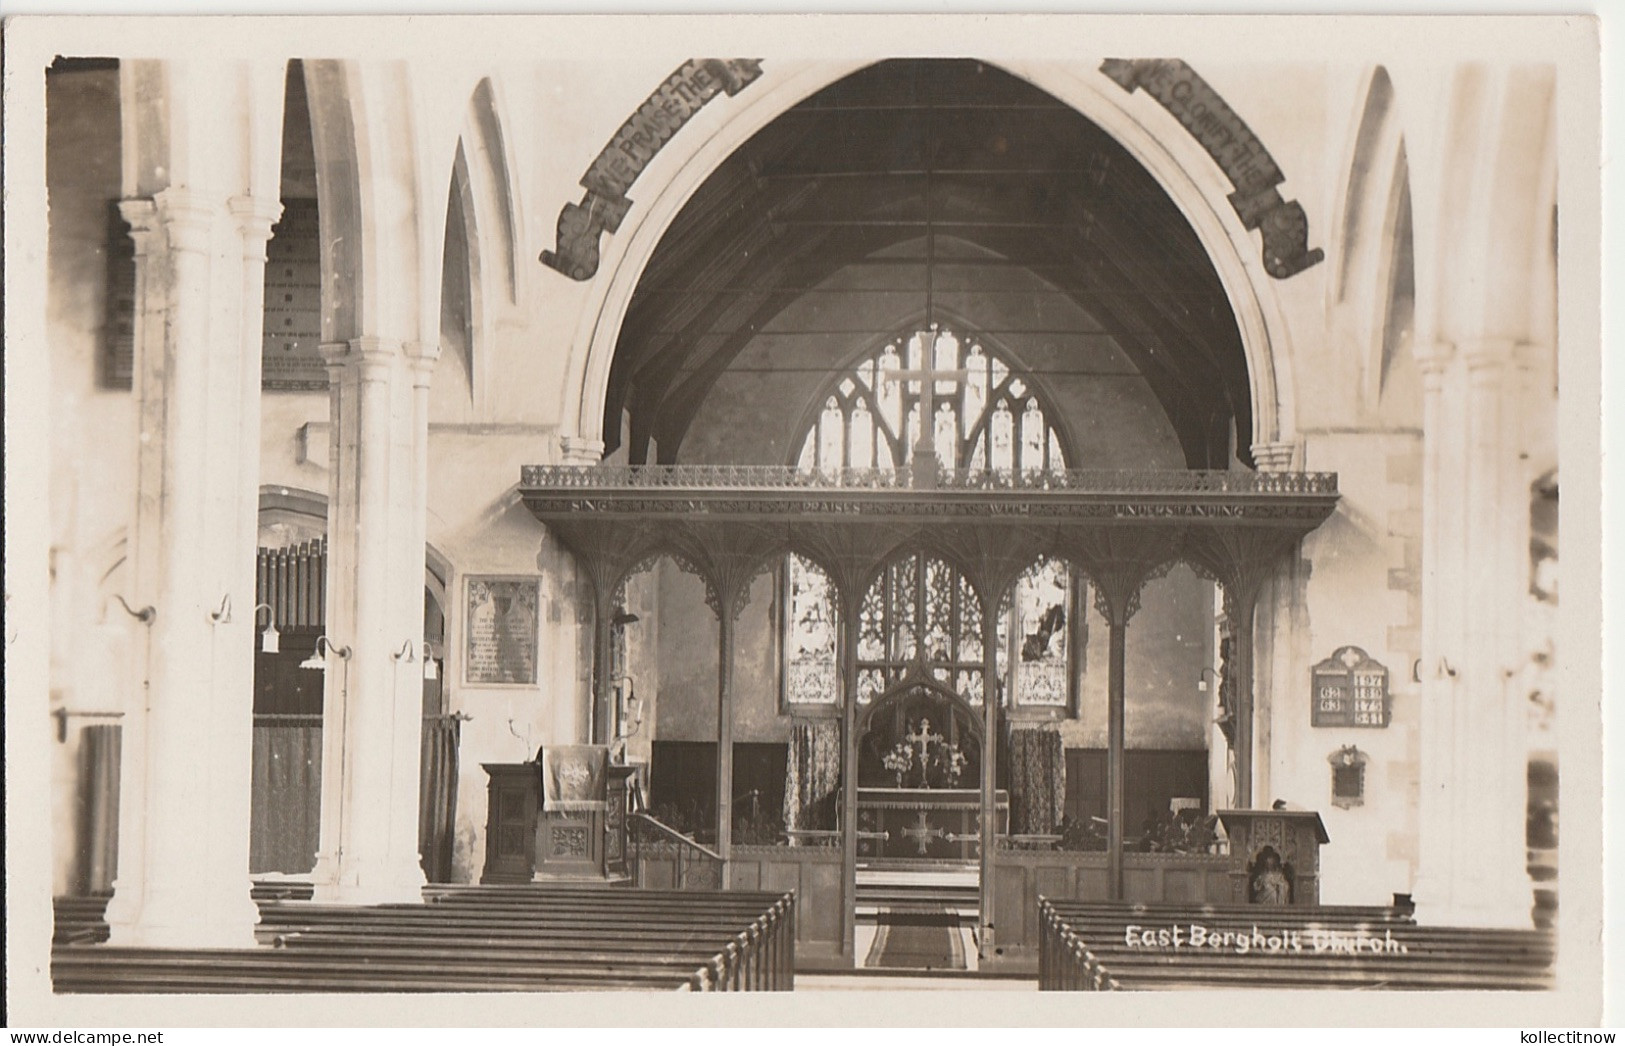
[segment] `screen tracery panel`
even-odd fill
[[[912,462],[924,411],[931,411],[931,442],[942,467],[1000,471],[1064,470],[1068,464],[1062,440],[1028,375],[975,337],[935,325],[898,337],[836,379],[823,395],[799,446],[798,467],[833,475],[844,469],[902,468]],[[916,552],[894,557],[863,597],[858,622],[858,701],[867,704],[902,679],[911,665],[923,664],[930,675],[980,706],[985,693],[980,604],[968,581],[947,562]],[[1063,562],[1045,559],[1036,562],[1007,596],[998,623],[997,665],[1003,703],[1067,713],[1073,706],[1082,614],[1075,613],[1083,583]],[[818,566],[792,554],[785,567],[784,704],[787,711],[840,703],[834,592]]]

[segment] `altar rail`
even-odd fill
[[[1069,901],[1105,901],[1108,897],[1108,855],[1102,851],[1081,851],[1014,849],[1002,846],[995,852],[993,898],[998,921],[998,965],[1016,972],[1036,969],[1040,937],[1039,904],[1041,897]],[[1124,858],[1124,893],[1127,902],[1217,904],[1231,901],[1231,858],[1225,855],[1166,853],[1125,853]]]
[[[1040,901],[1041,934],[1039,990],[1154,990],[1227,987],[1316,989],[1537,990],[1552,987],[1553,937],[1545,931],[1417,926],[1405,911],[1380,907],[1224,905],[1136,905]]]
[[[922,480],[915,468],[885,469],[853,468],[810,470],[781,466],[731,465],[558,466],[534,465],[521,467],[521,487],[562,489],[715,489],[740,490],[850,489],[857,490],[1071,491],[1106,494],[1293,494],[1336,495],[1337,473],[1254,472],[1245,470],[1111,469],[1034,470],[938,469],[934,479]]]

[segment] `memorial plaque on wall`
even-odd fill
[[[537,663],[539,579],[470,576],[467,582],[467,638],[465,680],[470,685],[534,685],[537,681]]]
[[[1358,647],[1346,646],[1335,651],[1331,657],[1315,665],[1312,670],[1312,727],[1344,726],[1380,728],[1388,726],[1391,712],[1388,683],[1388,670]]]
[[[319,351],[321,332],[321,273],[320,236],[317,203],[314,199],[284,199],[283,212],[267,245],[262,360],[262,388],[269,390],[327,390],[327,371]]]

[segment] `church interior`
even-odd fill
[[[272,47],[158,59],[106,50],[59,51],[38,72],[48,224],[41,310],[47,386],[48,693],[7,695],[12,711],[46,716],[54,993],[633,989],[1335,987],[1553,989],[1560,914],[1579,898],[1557,861],[1558,731],[1558,645],[1558,69],[1547,61],[1319,62],[1096,58],[678,58],[633,51],[602,62],[513,56],[326,58]],[[1257,947],[1178,948],[1137,938],[1124,919],[1256,935]]]

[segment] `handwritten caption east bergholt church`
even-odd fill
[[[1319,927],[1261,929],[1255,925],[1250,930],[1211,927],[1196,922],[1161,926],[1126,925],[1123,944],[1130,948],[1174,951],[1185,950],[1230,951],[1237,953],[1335,955],[1408,954],[1408,947],[1385,929],[1381,935],[1364,931],[1333,930]]]

